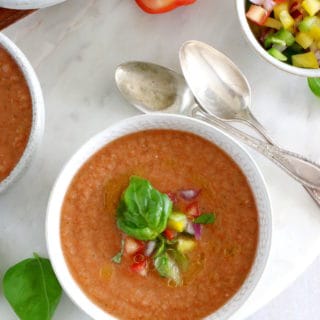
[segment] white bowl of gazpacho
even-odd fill
[[[116,319],[211,319],[226,319],[238,309],[248,297],[261,277],[269,253],[271,237],[271,213],[268,195],[263,177],[250,155],[233,139],[219,130],[198,120],[182,116],[161,114],[132,117],[116,124],[93,137],[74,155],[62,170],[52,190],[47,209],[46,234],[48,250],[54,270],[65,291],[78,306],[95,320]]]
[[[13,9],[35,9],[47,7],[58,4],[65,1],[66,0],[0,0],[0,7],[8,8]]]
[[[38,79],[32,67],[25,56],[15,44],[0,32],[0,138],[0,193],[5,190],[17,180],[28,166],[42,138],[44,125],[44,105],[42,93]]]

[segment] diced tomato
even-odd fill
[[[132,271],[137,273],[141,275],[142,276],[146,276],[147,274],[147,260],[143,260],[143,261],[133,263],[130,267],[130,268]]]
[[[271,12],[268,11],[261,6],[255,5],[251,5],[247,13],[246,12],[246,17],[251,21],[258,25],[262,26],[265,22],[266,20],[269,16]]]
[[[136,0],[136,2],[142,10],[143,10],[148,13],[153,14],[157,14],[167,12],[181,6],[189,5],[195,2],[197,0],[145,0]]]
[[[166,192],[167,195],[173,203],[173,204],[177,204],[178,200],[177,194],[174,192]]]
[[[274,2],[278,4],[281,3],[288,1],[286,0],[274,0]]]
[[[132,255],[141,252],[143,252],[145,248],[145,244],[143,241],[139,240],[129,237],[128,236],[125,240],[125,251],[128,255]]]
[[[300,9],[301,6],[299,1],[294,1],[290,6],[289,11],[292,15],[292,11],[293,12]]]
[[[198,202],[193,202],[187,206],[186,209],[186,214],[187,216],[195,218],[196,217],[200,216],[200,211],[199,207]]]
[[[292,18],[296,20],[296,22],[302,20],[303,18],[303,13],[299,10],[298,9],[291,12],[291,14]]]
[[[177,233],[177,232],[171,229],[167,228],[163,233],[168,240],[172,240],[176,237]]]

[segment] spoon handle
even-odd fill
[[[192,112],[192,116],[199,118],[207,122],[215,125],[222,129],[233,136],[239,139],[244,143],[267,157],[285,171],[292,177],[305,186],[315,189],[320,190],[320,166],[302,156],[262,141],[253,137],[210,115],[203,111],[199,107],[195,107]]]

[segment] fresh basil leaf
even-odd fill
[[[113,262],[119,264],[121,263],[122,258],[124,251],[124,246],[125,242],[124,239],[122,239],[121,244],[121,248],[120,252],[117,253],[112,259]]]
[[[128,235],[140,240],[154,240],[159,234],[165,230],[168,218],[172,211],[172,202],[166,194],[163,194],[154,188],[152,186],[148,180],[136,176],[130,177],[130,182],[121,199],[117,211],[117,222],[118,228]]]
[[[171,257],[169,255],[166,251],[160,255],[154,258],[154,265],[160,276],[173,280],[177,285],[181,285],[182,281],[181,275],[180,272],[178,265],[175,260]]]
[[[216,218],[215,214],[211,213],[205,213],[207,214],[203,214],[198,217],[194,220],[194,223],[201,224],[211,224],[215,222]]]
[[[166,248],[166,239],[165,241],[164,237],[160,236],[157,239],[157,245],[156,250],[154,256],[155,257],[159,256],[159,255],[163,254]]]
[[[38,256],[37,254],[34,254],[34,258],[24,260],[10,268],[4,275],[3,284],[4,295],[12,307],[15,312],[21,320],[49,320],[51,319],[60,300],[62,292],[61,287],[57,280],[49,260]]]
[[[182,272],[186,272],[188,270],[189,266],[189,260],[187,256],[179,251],[174,249],[168,249],[167,251],[170,256],[175,260],[179,267],[179,268]]]
[[[320,97],[320,78],[308,78],[308,83],[309,87],[314,94],[315,95],[319,97]]]

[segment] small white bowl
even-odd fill
[[[37,9],[47,7],[66,1],[67,0],[0,0],[0,7],[8,8],[13,9],[23,9],[21,10],[28,9]]]
[[[278,68],[289,73],[294,74],[299,76],[310,77],[320,77],[320,69],[313,69],[301,68],[290,65],[280,61],[270,55],[261,45],[256,38],[251,29],[246,16],[246,0],[236,0],[236,4],[237,10],[238,15],[242,29],[248,41],[252,46],[255,50],[255,51],[259,53],[261,57]]]
[[[197,120],[183,116],[164,114],[138,116],[126,119],[96,135],[81,147],[65,166],[59,176],[52,190],[47,209],[46,236],[48,251],[54,270],[64,290],[75,303],[94,320],[105,320],[114,318],[92,302],[85,294],[73,278],[69,270],[63,254],[60,236],[60,226],[61,210],[66,192],[73,178],[81,167],[88,159],[105,145],[118,138],[131,133],[151,129],[173,129],[190,132],[202,137],[216,144],[232,157],[245,174],[252,189],[258,209],[259,219],[259,237],[255,261],[247,278],[238,292],[223,306],[213,314],[206,318],[213,320],[221,320],[226,319],[240,307],[252,292],[260,278],[265,266],[269,252],[271,239],[271,212],[269,199],[264,180],[257,166],[252,158],[238,142],[218,129]]]
[[[32,124],[29,139],[25,149],[19,161],[15,167],[5,179],[0,182],[0,193],[4,191],[18,179],[26,170],[37,148],[41,141],[43,135],[45,118],[44,120],[44,103],[41,88],[37,77],[31,65],[20,49],[8,38],[1,33],[0,34],[0,47],[3,47],[11,56],[16,62],[20,68],[24,76],[30,91],[32,102]]]

